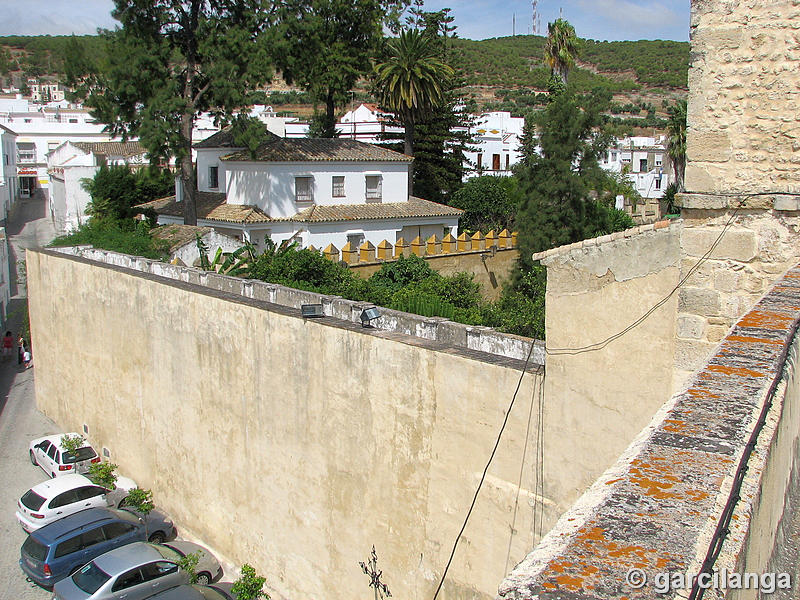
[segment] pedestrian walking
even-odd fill
[[[25,347],[25,340],[20,332],[18,339],[18,364],[22,364]]]
[[[23,354],[23,362],[25,366],[26,369],[32,367],[32,358],[31,354],[29,350],[25,350]]]
[[[13,337],[10,331],[7,331],[2,341],[2,358],[4,362],[10,359],[13,347]]]

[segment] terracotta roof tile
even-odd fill
[[[203,236],[213,231],[212,227],[202,227],[179,224],[170,224],[157,227],[151,230],[151,234],[154,238],[166,241],[170,244],[169,250],[174,251],[191,242],[195,242],[197,235]]]
[[[231,126],[227,126],[221,130],[205,139],[193,145],[194,148],[227,148],[238,149],[244,147],[240,144],[236,144],[233,137]],[[267,131],[265,126],[265,133],[270,140],[279,139],[280,138],[271,132]]]
[[[372,203],[352,205],[316,205],[299,212],[291,218],[281,220],[308,222],[342,221],[349,220],[365,220],[441,216],[460,216],[463,212],[462,210],[415,197],[409,197],[409,202],[385,203]]]
[[[361,161],[384,162],[411,162],[413,158],[404,154],[373,145],[349,139],[327,138],[277,138],[261,145],[257,150],[254,158],[246,151],[235,152],[220,159],[224,161],[261,162],[302,162],[325,161]]]
[[[73,142],[73,145],[83,151],[88,153],[103,154],[109,156],[119,156],[128,157],[140,155],[146,153],[146,149],[137,141],[117,142]]]
[[[237,223],[260,223],[273,221],[269,216],[257,207],[249,205],[242,205],[226,204],[224,193],[198,192],[196,201],[197,219]],[[158,214],[179,217],[183,217],[183,204],[175,201],[175,195],[139,205],[138,208],[153,208]]]
[[[408,202],[388,203],[374,203],[351,205],[315,205],[301,211],[290,217],[272,218],[256,206],[227,204],[223,193],[198,192],[197,205],[197,219],[242,223],[292,222],[327,222],[357,220],[368,220],[452,216],[458,217],[464,212],[459,209],[414,197],[410,197]],[[183,205],[171,196],[160,200],[156,200],[137,206],[141,208],[153,208],[159,215],[183,217]]]

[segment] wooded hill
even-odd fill
[[[613,114],[640,116],[647,114],[660,117],[665,115],[665,107],[686,94],[689,56],[688,42],[662,41],[638,41],[604,42],[582,39],[577,68],[570,72],[570,82],[579,92],[602,88],[614,94]],[[520,35],[478,41],[456,38],[450,40],[454,66],[460,70],[467,84],[468,95],[473,96],[480,110],[509,110],[517,114],[522,114],[542,101],[532,92],[546,89],[550,71],[543,59],[545,38],[541,36]],[[0,36],[0,78],[16,74],[17,83],[25,76],[58,76],[63,73],[65,49],[70,36]],[[103,51],[99,36],[76,36],[76,40],[84,45],[87,57]],[[295,94],[293,100],[302,100]],[[275,86],[283,90],[286,86]]]

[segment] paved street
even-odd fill
[[[27,456],[27,444],[32,438],[60,430],[54,424],[35,409],[33,369],[25,370],[18,366],[15,355],[11,361],[0,364],[0,538],[3,542],[0,546],[0,600],[21,600],[50,598],[49,593],[27,582],[18,566],[19,549],[26,536],[16,520],[14,514],[17,500],[28,488],[47,479],[44,472],[30,463]],[[16,334],[19,323],[19,309],[23,308],[26,300],[24,283],[16,286],[14,271],[17,261],[24,259],[24,248],[47,244],[55,236],[46,211],[46,199],[40,194],[33,198],[19,201],[12,211],[7,228],[10,245],[10,255],[12,270],[12,300],[9,309],[10,318],[9,327]]]

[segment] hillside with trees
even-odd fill
[[[652,119],[642,125],[663,127],[669,104],[686,96],[689,53],[689,43],[662,40],[609,42],[580,39],[576,68],[571,71],[570,82],[576,92],[587,92],[599,88],[613,94],[612,114],[629,119],[639,117],[645,122],[649,113]],[[544,103],[544,96],[535,92],[546,90],[550,69],[544,61],[545,36],[520,35],[478,41],[458,38],[448,39],[452,66],[461,73],[466,85],[466,95],[474,99],[480,110],[507,110],[521,116]],[[23,77],[51,75],[63,80],[64,74],[64,57],[70,42],[85,47],[84,55],[98,58],[104,49],[99,36],[0,36],[0,78],[8,84],[10,75],[16,74],[17,84]],[[304,115],[308,114],[314,97],[298,88],[288,88],[281,79],[276,79],[268,87],[268,93],[257,97],[282,110],[297,110]],[[355,95],[364,100],[368,99],[367,89],[358,83]]]

